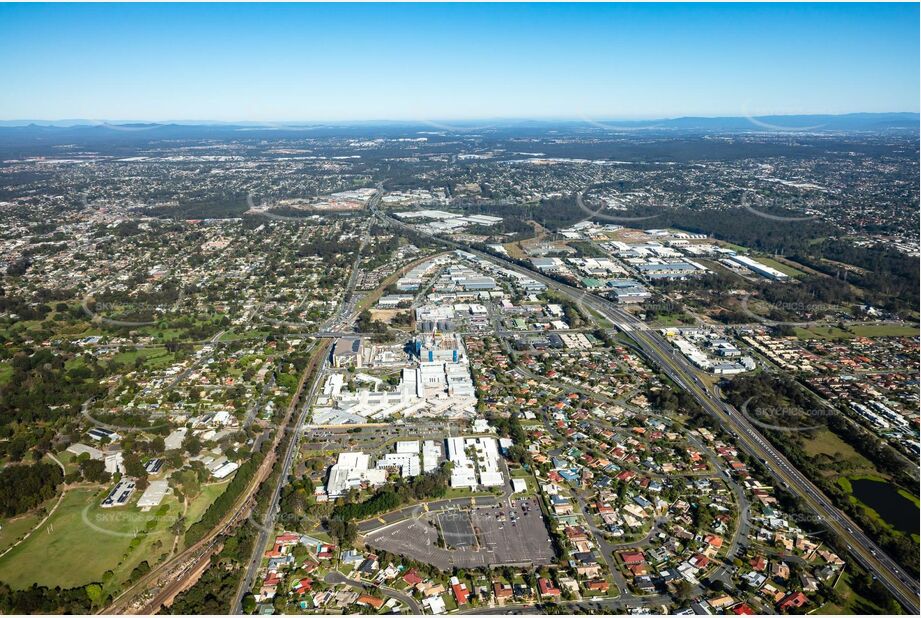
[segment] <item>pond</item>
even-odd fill
[[[889,483],[866,479],[850,480],[853,491],[853,494],[857,499],[877,512],[881,518],[895,528],[908,534],[919,534],[919,509],[913,502],[898,493],[897,487]]]

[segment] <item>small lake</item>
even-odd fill
[[[889,483],[866,479],[850,480],[855,497],[878,513],[882,519],[897,529],[908,534],[918,534],[921,527],[919,520],[919,509],[912,501],[899,494],[895,486]]]

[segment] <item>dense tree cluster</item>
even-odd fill
[[[9,363],[14,373],[0,390],[0,423],[33,423],[39,421],[52,421],[59,418],[68,417],[78,412],[82,403],[94,395],[100,394],[104,390],[97,381],[106,375],[105,369],[97,364],[91,363],[79,368],[68,369],[65,365],[68,355],[43,348],[34,350],[28,349],[16,354]]]
[[[487,417],[491,425],[493,425],[500,434],[508,436],[514,443],[521,444],[525,444],[527,440],[527,435],[520,421],[520,414],[516,411],[514,411],[506,417],[501,417],[490,413]]]
[[[299,247],[297,251],[297,257],[303,257],[314,256],[322,258],[324,265],[338,267],[350,265],[350,255],[355,253],[360,248],[360,241],[356,239],[341,240],[337,237],[324,237],[317,235],[312,237]]]
[[[668,383],[666,387],[651,387],[647,389],[645,395],[654,408],[666,412],[686,415],[691,418],[690,424],[694,426],[712,426],[712,420],[704,411],[695,398],[683,389],[679,388],[663,376],[659,377]]]
[[[238,217],[250,209],[245,196],[227,194],[210,196],[202,195],[176,205],[162,206],[155,206],[147,209],[146,214],[156,217],[179,220]]]
[[[11,517],[22,513],[34,508],[55,495],[57,486],[63,481],[63,473],[57,465],[50,463],[41,462],[31,465],[9,465],[0,470],[0,513],[5,517]]]
[[[88,614],[95,605],[88,592],[100,587],[94,584],[84,587],[65,589],[59,587],[51,588],[36,585],[22,590],[15,590],[5,583],[0,582],[0,612],[6,615],[15,614],[25,615],[48,614]]]
[[[858,246],[833,236],[815,245],[810,245],[811,251],[798,253],[790,258],[825,274],[856,285],[867,293],[867,302],[894,312],[917,312],[918,283],[920,272],[918,259],[884,245]],[[859,270],[842,268],[841,264],[855,266]]]
[[[372,319],[372,316],[369,310],[363,310],[359,315],[356,324],[356,331],[362,333],[378,333],[378,334],[387,332],[387,325],[382,322]]]

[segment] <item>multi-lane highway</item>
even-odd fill
[[[908,574],[893,560],[849,518],[832,504],[830,500],[780,453],[760,432],[732,407],[707,388],[697,372],[684,357],[676,353],[660,334],[617,305],[601,297],[550,278],[502,258],[429,234],[432,239],[452,247],[465,250],[502,267],[527,275],[595,311],[610,321],[631,340],[645,356],[679,386],[689,392],[707,412],[713,415],[722,427],[737,438],[744,449],[762,461],[775,477],[790,491],[802,499],[846,545],[850,555],[883,583],[899,602],[914,614],[919,614],[919,585],[917,580]],[[409,227],[399,221],[375,210],[375,214],[387,223],[401,227]]]

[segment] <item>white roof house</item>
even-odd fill
[[[159,505],[160,503],[170,490],[167,480],[153,480],[149,485],[139,499],[137,505],[140,509],[149,508]]]

